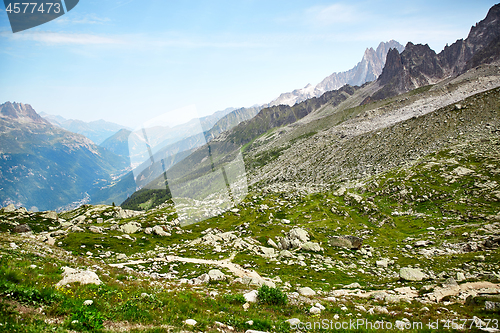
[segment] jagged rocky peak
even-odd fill
[[[480,22],[471,28],[470,32],[466,41],[473,47],[474,51],[475,51],[486,46],[497,37],[500,35],[500,3],[491,7],[485,19]]]
[[[291,92],[283,93],[276,99],[269,103],[270,106],[282,104],[292,106],[307,99],[314,97],[318,97],[328,91],[336,90],[347,84],[355,86],[360,86],[367,82],[376,80],[381,73],[386,60],[386,55],[390,48],[394,48],[402,52],[405,47],[393,39],[387,42],[381,42],[378,46],[376,50],[370,47],[365,50],[362,60],[353,68],[344,72],[334,73],[324,79],[314,87],[310,84],[301,89],[296,89]]]
[[[48,124],[48,122],[39,115],[36,112],[29,104],[5,102],[7,103],[0,105],[0,115],[4,118],[8,118],[12,119],[39,123],[44,124]]]
[[[376,52],[377,56],[385,62],[386,61],[386,57],[390,49],[397,49],[400,53],[404,51],[405,47],[398,42],[394,40],[391,40],[387,42],[381,42],[378,46],[376,50]]]
[[[500,59],[498,52],[484,52],[498,47],[500,35],[500,3],[490,9],[486,18],[472,27],[466,40],[461,39],[449,46],[447,45],[438,55],[427,45],[408,43],[402,53],[395,49],[389,50],[386,63],[382,72],[378,79],[378,83],[383,87],[365,102],[378,100],[397,95],[422,86],[435,83],[443,79],[461,74],[472,66],[468,62],[472,60],[474,66]],[[486,53],[479,58],[481,52]]]

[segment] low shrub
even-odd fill
[[[258,290],[258,294],[257,297],[259,301],[259,302],[270,305],[285,305],[287,302],[287,298],[286,294],[281,291],[281,290],[277,288],[273,288],[266,285],[262,285]]]

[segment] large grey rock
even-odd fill
[[[307,242],[303,244],[302,243],[301,249],[307,251],[317,252],[321,252],[322,250],[322,249],[318,243],[312,242]]]
[[[399,274],[401,279],[408,281],[421,281],[427,278],[427,275],[423,273],[420,269],[405,267],[406,268],[401,268]]]
[[[500,310],[500,302],[485,301],[485,310],[488,311],[496,311]]]
[[[312,289],[308,287],[303,287],[298,289],[299,294],[303,296],[312,296],[316,295],[316,292]]]
[[[275,252],[274,248],[271,248],[260,246],[260,249],[263,254],[264,257],[271,258],[277,256]]]
[[[131,222],[130,222],[121,226],[120,225],[120,230],[124,233],[128,234],[132,234],[137,232],[141,230],[141,224],[137,222],[133,221]]]
[[[117,207],[115,212],[114,217],[123,219],[128,218],[134,217],[140,215],[144,213],[140,212],[131,210],[125,210],[120,207]]]
[[[295,228],[291,230],[290,230],[287,237],[290,239],[296,239],[302,241],[300,242],[305,242],[309,241],[309,236],[307,231],[301,228]]]
[[[321,313],[321,309],[318,308],[314,306],[310,308],[309,312],[314,315],[319,314]]]
[[[361,285],[359,283],[355,282],[356,283],[352,283],[348,285],[344,286],[344,288],[349,289],[357,289],[361,288]]]
[[[284,321],[287,322],[288,322],[290,326],[296,326],[300,323],[301,323],[300,319],[296,318],[292,318]]]
[[[188,319],[184,321],[185,324],[191,326],[196,326],[197,322],[196,320],[192,319]]]
[[[376,266],[382,268],[387,268],[389,263],[390,262],[386,259],[384,259],[376,261]]]
[[[95,272],[79,270],[68,267],[63,267],[64,272],[62,273],[63,279],[56,284],[56,286],[64,286],[64,285],[77,282],[81,284],[94,284],[99,285],[102,283],[101,281]]]
[[[213,269],[208,272],[208,277],[209,275],[210,280],[221,281],[219,280],[224,280],[226,277],[221,271],[217,269]]]
[[[58,216],[56,212],[54,211],[48,211],[41,215],[41,216],[45,218],[56,220],[58,219]]]
[[[90,226],[88,229],[90,232],[95,233],[103,234],[103,228],[101,227],[94,226]]]
[[[302,244],[309,241],[309,236],[306,230],[299,228],[294,228],[287,233],[284,237],[277,237],[278,244],[276,244],[279,249],[286,250],[296,248],[301,248]]]
[[[233,283],[234,283],[238,282],[243,284],[249,286],[261,287],[263,285],[267,285],[268,287],[275,288],[276,286],[274,282],[262,278],[245,276],[245,277],[238,278],[233,281]]]
[[[31,230],[31,228],[26,224],[22,224],[14,227],[12,231],[15,233],[23,233],[30,232]]]
[[[167,237],[171,236],[171,234],[165,231],[163,227],[158,225],[152,228],[152,232],[157,235],[160,236]]]
[[[9,205],[3,208],[3,211],[7,213],[13,212],[17,209],[16,208],[14,204],[9,204]]]
[[[350,236],[338,236],[332,237],[329,241],[329,245],[332,246],[345,248],[358,250],[362,248],[363,241],[360,237]]]
[[[246,302],[253,303],[257,302],[257,298],[258,292],[257,290],[255,290],[248,292],[243,295],[246,301]]]

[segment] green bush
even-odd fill
[[[45,304],[49,305],[61,300],[62,296],[51,287],[47,287],[40,289],[35,288],[37,287],[30,287],[16,284],[9,282],[0,281],[0,296],[5,296],[15,300],[24,304],[36,305],[39,304]]]
[[[258,294],[257,297],[259,301],[259,302],[270,305],[283,305],[287,303],[287,296],[281,290],[277,288],[273,288],[266,285],[262,285],[258,290]]]
[[[98,330],[103,328],[104,317],[94,305],[87,306],[83,305],[75,311],[71,317],[70,327],[79,330],[89,331],[93,331]]]
[[[241,294],[231,295],[233,294],[225,294],[223,297],[226,302],[232,304],[242,304],[246,303],[246,301],[245,297]]]

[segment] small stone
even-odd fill
[[[184,323],[190,326],[195,326],[197,323],[197,321],[193,319],[188,319],[184,321]]]
[[[312,296],[316,295],[316,292],[312,289],[308,287],[303,287],[298,289],[299,294],[303,296]]]
[[[485,256],[483,255],[479,255],[477,256],[476,256],[473,258],[477,261],[485,261]]]
[[[387,268],[388,266],[388,260],[383,259],[383,260],[376,261],[376,266],[382,268]]]
[[[288,322],[290,326],[296,326],[301,322],[300,319],[296,318],[292,318],[287,320],[284,322]]]
[[[208,272],[208,275],[211,281],[212,280],[217,281],[224,280],[226,276],[219,270],[217,269],[213,269]]]
[[[500,310],[500,302],[485,301],[485,310],[488,311],[495,311]]]
[[[314,242],[307,242],[303,244],[302,243],[301,249],[306,251],[317,252],[321,252],[322,250],[319,244]]]
[[[133,222],[130,222],[121,226],[120,225],[120,229],[123,233],[128,234],[132,234],[137,232],[141,230],[141,224],[140,224],[137,222],[131,221]]]
[[[13,228],[13,232],[16,233],[26,233],[31,231],[31,228],[26,224],[20,224],[22,225],[18,225]]]
[[[258,292],[257,290],[253,290],[253,291],[246,293],[243,295],[247,303],[253,303],[257,302],[257,298]]]
[[[314,306],[310,308],[309,312],[312,314],[319,314],[321,313],[321,309],[318,308]]]
[[[319,303],[316,303],[314,306],[318,308],[322,311],[325,310],[325,307]]]
[[[358,283],[357,282],[344,286],[344,288],[349,289],[360,289],[361,287],[362,286]]]
[[[421,281],[427,277],[420,269],[416,269],[407,267],[400,269],[400,273],[399,274],[401,279],[408,281]]]

